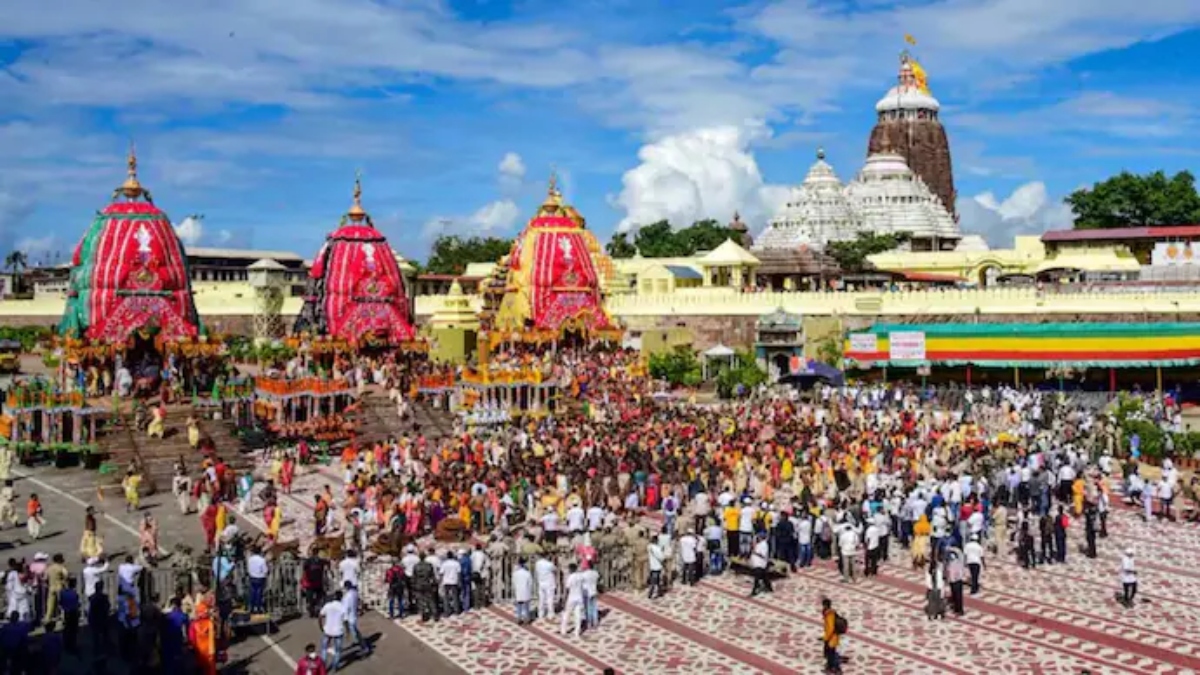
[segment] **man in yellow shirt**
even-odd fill
[[[740,555],[740,543],[739,528],[740,510],[733,502],[724,507],[722,514],[727,541],[728,555],[731,559]]]

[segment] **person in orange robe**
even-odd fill
[[[217,671],[216,655],[216,632],[208,602],[199,602],[196,607],[196,618],[191,621],[188,629],[189,639],[199,672],[205,675],[216,675]]]

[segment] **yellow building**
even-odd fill
[[[660,263],[647,266],[637,276],[637,289],[639,294],[672,293],[680,289],[701,287],[704,279],[703,273],[690,266],[676,265],[665,265]]]

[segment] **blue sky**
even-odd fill
[[[412,0],[126,0],[119,11],[91,0],[52,0],[6,8],[0,35],[0,248],[29,250],[35,260],[68,252],[121,178],[128,139],[137,141],[143,181],[177,223],[195,212],[205,219],[184,233],[193,244],[287,249],[310,256],[349,204],[355,170],[363,171],[366,207],[399,251],[423,259],[436,232],[514,234],[540,201],[551,166],[557,168],[570,198],[604,239],[618,226],[666,217],[685,223],[699,217],[729,218],[736,209],[760,228],[787,190],[802,178],[819,145],[844,181],[859,170],[874,117],[873,105],[894,82],[904,33],[912,33],[950,135],[964,227],[1003,245],[1012,235],[1069,224],[1061,196],[1121,170],[1196,169],[1199,161],[1200,3],[1190,0],[944,0],[892,3],[881,0],[718,2]]]

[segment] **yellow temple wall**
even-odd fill
[[[681,289],[669,294],[618,294],[608,298],[608,309],[615,318],[632,326],[670,325],[671,317],[691,317],[715,325],[739,317],[754,318],[780,308],[806,317],[827,316],[868,320],[878,317],[921,319],[934,316],[991,317],[993,321],[1009,315],[1015,320],[1032,320],[1040,316],[1072,321],[1087,316],[1122,317],[1142,321],[1167,320],[1189,320],[1200,313],[1200,289],[1126,292],[1096,291],[1069,288],[1040,291],[1031,287],[896,291],[892,292],[789,292],[741,293],[729,288]],[[208,327],[218,331],[240,332],[249,324],[255,312],[254,293],[246,283],[209,283],[194,286],[197,309]],[[31,300],[0,300],[0,325],[54,324],[61,316],[65,300],[57,297],[42,297]],[[416,313],[423,322],[444,306],[447,296],[418,296],[415,301]],[[291,318],[299,313],[303,299],[291,296],[285,300],[281,314]],[[471,296],[471,306],[478,312],[483,301],[479,296]]]

